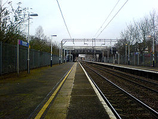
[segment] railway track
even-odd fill
[[[124,82],[122,80],[120,84],[119,81],[117,76],[109,76],[107,77],[110,78],[110,77],[114,80],[118,80],[117,81],[112,81],[110,80],[112,79],[108,79],[104,76],[108,74],[106,73],[105,75],[103,68],[98,68],[98,66],[93,66],[92,68],[90,64],[89,67],[87,64],[83,63],[82,64],[83,66],[88,73],[89,75],[96,84],[99,89],[103,94],[109,101],[112,105],[121,118],[149,118],[151,119],[158,118],[158,112],[137,98],[130,93],[133,91],[124,91],[128,88],[124,86],[122,86],[121,83],[124,83],[127,84],[127,82],[128,81]],[[130,85],[134,85],[133,89],[134,88],[136,84],[130,83]],[[124,78],[123,75],[122,78]],[[117,82],[117,84],[117,85],[115,84]],[[124,87],[126,88],[124,89],[123,89]],[[112,82],[116,82],[114,83]],[[118,83],[119,85],[118,87]],[[138,85],[137,87],[139,87]],[[115,73],[116,75],[116,72]],[[120,77],[119,78],[120,80]],[[129,82],[128,84],[129,85]]]
[[[94,69],[98,70],[101,74],[107,77],[109,77],[109,79],[115,83],[129,92],[140,100],[141,100],[157,111],[158,111],[158,81],[157,81],[150,79],[145,79],[144,77],[140,77],[133,75],[129,74],[116,70],[99,65],[93,64],[90,65],[86,63],[86,64],[90,66]]]
[[[156,81],[152,79],[146,79],[143,77],[135,76],[137,75],[128,74],[124,72],[119,71],[114,69],[108,68],[104,66],[95,64],[91,65],[94,67],[96,67],[101,71],[103,70],[107,72],[108,73],[109,73],[118,77],[122,77],[123,75],[124,79],[125,80],[129,81],[138,85],[149,89],[150,90],[152,90],[154,92],[158,93],[158,81]],[[131,79],[133,80],[128,80]],[[151,87],[149,88],[147,87]],[[152,89],[151,88],[152,87]]]

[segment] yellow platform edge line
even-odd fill
[[[40,119],[43,114],[51,102],[54,98],[61,87],[68,76],[72,70],[75,65],[76,64],[74,64],[69,71],[62,81],[56,89],[49,99],[44,105],[42,108],[38,113],[34,119]]]

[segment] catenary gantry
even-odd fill
[[[95,54],[99,54],[99,57],[103,55],[103,51],[107,49],[107,47],[112,45],[113,44],[114,44],[119,40],[121,39],[97,39],[94,38],[90,39],[63,39],[61,42],[61,50],[60,52],[61,64],[64,59],[65,62],[66,58],[64,58],[69,56],[72,57],[73,61],[74,60],[76,56],[77,58],[79,54],[91,54],[95,56]],[[73,45],[66,45],[64,44],[69,42],[75,44],[75,45],[71,46]],[[83,46],[77,46],[81,43],[85,43],[84,44]],[[99,45],[96,43],[100,43]],[[108,45],[106,44],[109,43]]]

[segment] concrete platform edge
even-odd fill
[[[60,119],[58,118],[66,119],[67,114],[70,101],[71,97],[72,87],[73,89],[73,83],[75,78],[75,74],[77,65],[77,63],[75,63],[73,68],[71,72],[67,78],[60,91],[53,103],[46,114],[45,119]]]
[[[113,113],[110,108],[109,108],[107,104],[101,96],[99,92],[94,85],[89,77],[87,73],[80,63],[79,63],[85,74],[89,81],[95,92],[103,106],[106,112],[108,113],[109,117],[109,118],[114,119],[116,119],[115,115]]]

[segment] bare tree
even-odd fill
[[[127,39],[123,41],[118,41],[117,45],[118,49],[122,49],[122,53],[124,50],[125,44],[130,44],[131,46],[131,52],[137,52],[144,53],[144,52],[146,48],[150,49],[151,47],[151,40],[148,40],[147,36],[151,35],[156,38],[156,34],[158,34],[158,16],[156,16],[156,12],[154,11],[150,13],[150,15],[143,18],[139,21],[134,21],[133,25],[132,23],[128,25],[126,29],[120,33],[120,38],[123,39]]]
[[[156,21],[156,12],[153,10],[154,11],[150,12],[149,25],[150,31],[150,35],[154,36],[155,38],[155,33],[157,28]]]
[[[36,30],[35,37],[36,37],[41,40],[45,39],[44,38],[44,32],[42,26],[39,26]]]

